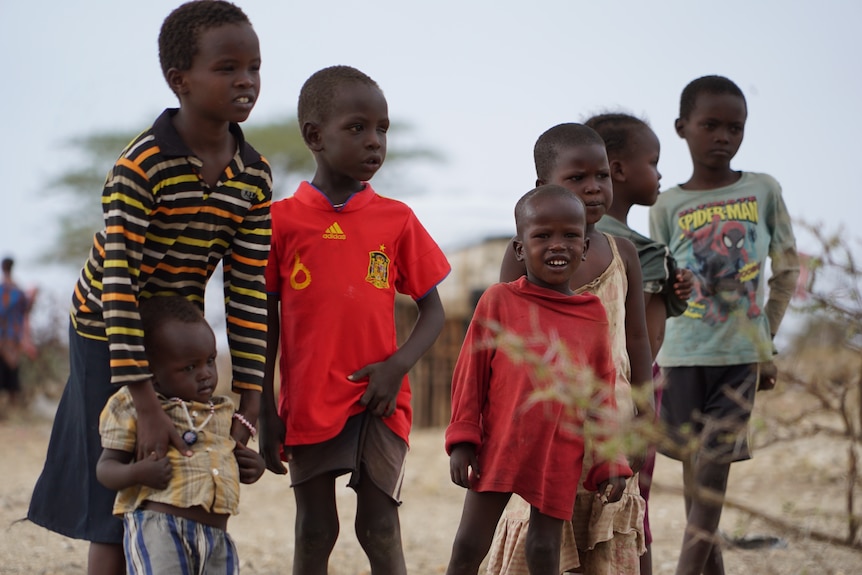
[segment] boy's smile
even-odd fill
[[[572,276],[580,264],[588,246],[585,230],[586,224],[583,205],[577,198],[557,195],[544,195],[531,198],[526,207],[521,224],[519,238],[514,243],[516,258],[526,264],[528,280],[537,285],[566,294],[572,293],[569,283]]]
[[[586,209],[586,222],[588,226],[595,224],[607,211],[613,199],[609,165],[605,146],[597,144],[571,146],[561,149],[557,155],[554,167],[547,181],[539,180],[539,184],[553,184],[560,185],[574,192],[582,201]]]

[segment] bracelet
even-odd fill
[[[238,412],[235,412],[232,417],[241,423],[245,427],[248,429],[252,437],[255,437],[257,434],[257,430],[253,424],[247,419],[243,415]]]

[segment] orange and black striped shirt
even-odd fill
[[[184,143],[170,120],[176,109],[163,112],[150,129],[135,138],[123,152],[108,175],[102,195],[105,228],[95,235],[93,248],[76,284],[71,313],[74,327],[81,336],[109,342],[112,382],[118,386],[151,378],[144,348],[138,301],[156,295],[179,294],[195,302],[203,309],[206,283],[219,263],[223,262],[225,311],[233,374],[232,389],[262,389],[266,342],[266,301],[264,277],[270,242],[271,169],[267,161],[245,141],[240,127],[234,123],[229,127],[238,144],[236,153],[215,187],[210,187],[198,176],[202,163]]]

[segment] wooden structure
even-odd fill
[[[419,361],[409,373],[413,400],[414,417],[413,428],[444,427],[449,423],[451,408],[451,378],[467,327],[478,299],[488,286],[498,281],[501,258],[512,237],[487,238],[479,243],[446,254],[453,269],[451,273],[438,288],[446,313],[446,320],[443,330],[434,345]],[[416,305],[408,298],[399,296],[396,301],[396,325],[400,343],[410,332],[417,316]]]

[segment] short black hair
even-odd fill
[[[170,296],[155,296],[142,300],[139,304],[139,311],[143,328],[145,349],[149,349],[153,342],[152,338],[161,326],[169,321],[178,321],[184,323],[193,323],[206,322],[201,308],[190,300],[182,296],[172,295]]]
[[[162,23],[158,39],[159,57],[163,74],[166,80],[168,71],[172,68],[183,71],[190,69],[194,58],[199,48],[200,36],[207,30],[230,24],[250,24],[248,17],[238,6],[223,0],[193,0],[183,4],[171,12]]]
[[[523,222],[526,217],[527,207],[531,202],[539,198],[546,197],[561,197],[570,198],[583,206],[582,200],[572,191],[562,186],[554,184],[546,184],[537,187],[529,191],[520,198],[516,204],[514,210],[517,237],[521,238]]]
[[[585,121],[585,125],[595,130],[604,141],[608,156],[619,157],[628,152],[632,134],[637,130],[649,126],[644,120],[629,114],[617,112],[600,114],[592,117]]]
[[[356,68],[344,65],[336,65],[319,70],[310,76],[303,85],[300,91],[297,108],[297,117],[300,128],[307,122],[319,124],[325,122],[331,110],[332,103],[339,87],[350,82],[357,82],[380,90],[379,85],[370,77]]]
[[[1,267],[2,265],[2,271],[6,273],[10,273],[13,267],[14,263],[13,258],[9,257],[3,257]]]
[[[704,93],[716,95],[728,94],[740,97],[747,106],[744,94],[738,86],[732,81],[725,77],[717,75],[708,75],[696,79],[692,81],[683,89],[680,100],[680,106],[679,119],[688,119],[696,104],[697,98],[700,94]]]
[[[554,168],[561,150],[568,148],[589,145],[599,145],[604,147],[605,143],[599,134],[590,127],[577,123],[564,123],[553,127],[544,132],[537,140],[534,147],[534,159],[537,177],[541,179],[546,180],[550,178],[550,174]]]

